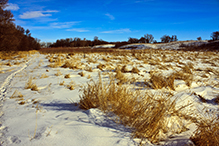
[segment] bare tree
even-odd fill
[[[170,42],[171,38],[169,37],[171,36],[165,35],[160,38],[161,40],[161,42],[166,43]]]
[[[144,37],[146,41],[146,43],[152,43],[154,38],[152,34],[148,34],[144,35]]]
[[[202,38],[200,37],[198,37],[197,40],[202,40]]]
[[[212,40],[219,40],[219,31],[215,31],[217,32],[213,32],[211,35]]]
[[[172,35],[172,37],[168,36],[169,35],[165,35],[161,37],[161,42],[166,43],[175,41],[179,41],[178,40],[176,35]]]
[[[177,36],[176,35],[172,35],[171,40],[170,38],[170,42],[177,41],[178,41]]]
[[[129,37],[128,43],[138,43],[140,41],[136,38],[133,38]]]

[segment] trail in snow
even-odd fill
[[[1,91],[0,94],[0,101],[3,100],[3,99],[6,94],[7,90],[10,85],[11,81],[12,81],[14,76],[18,73],[20,72],[29,66],[30,61],[34,60],[32,59],[34,58],[31,59],[27,62],[25,63],[23,67],[22,67],[16,71],[12,73],[4,80],[2,86],[1,84],[0,91]]]

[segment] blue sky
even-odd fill
[[[139,38],[147,34],[152,34],[158,42],[163,35],[177,35],[179,40],[196,40],[196,38],[200,36],[204,39],[210,39],[211,32],[219,31],[219,0],[141,0],[9,0],[9,6],[5,8],[11,10],[16,20],[15,23],[31,31],[32,36],[46,42],[53,42],[59,39],[72,38],[76,37],[90,39],[88,40],[93,40],[94,36],[98,36],[98,38],[108,41],[127,41],[129,37]]]

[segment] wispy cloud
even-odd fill
[[[79,21],[74,21],[70,22],[58,22],[52,23],[51,22],[50,27],[55,28],[68,28],[72,27],[72,26],[77,24],[81,22]]]
[[[16,4],[8,3],[8,6],[4,9],[8,10],[17,11],[19,9],[20,9],[18,5]]]
[[[108,13],[104,14],[110,18],[108,19],[114,20],[116,18],[114,16]]]
[[[75,28],[73,29],[68,29],[65,31],[69,31],[82,32],[86,32],[90,31],[82,28]]]
[[[27,19],[36,18],[43,17],[52,16],[51,12],[52,13],[59,12],[55,10],[48,10],[46,11],[32,11],[26,12],[21,15],[18,16],[22,19]]]
[[[148,2],[155,1],[153,0],[136,0],[135,3],[137,3]]]
[[[119,29],[117,30],[113,30],[100,32],[103,33],[128,33],[132,31],[129,29]]]

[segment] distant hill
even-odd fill
[[[120,49],[148,49],[152,48],[153,49],[160,49],[167,50],[165,49],[172,50],[191,49],[197,48],[195,49],[206,47],[206,48],[211,46],[212,49],[213,47],[213,46],[217,45],[218,47],[218,43],[217,42],[213,43],[215,42],[210,42],[207,40],[201,40],[199,41],[179,41],[167,43],[159,43],[155,44],[145,43],[138,43],[125,45],[120,47]]]

